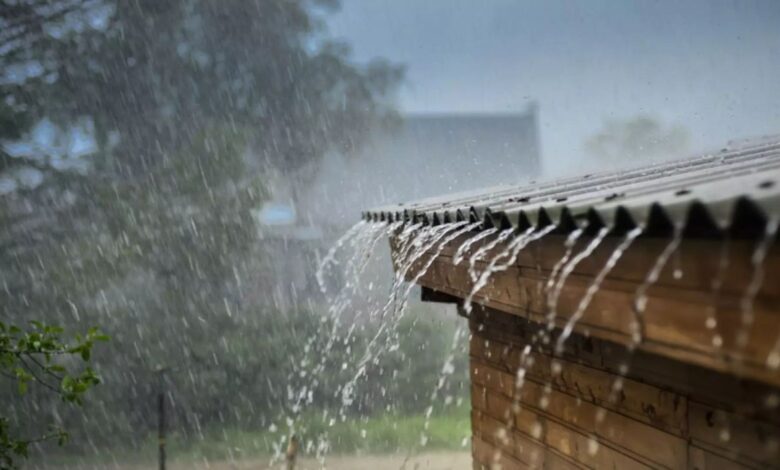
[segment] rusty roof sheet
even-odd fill
[[[646,235],[672,233],[677,226],[689,236],[709,236],[727,233],[739,236],[753,236],[764,231],[767,221],[780,219],[780,136],[730,146],[714,153],[688,159],[649,165],[634,169],[609,172],[525,185],[507,185],[377,208],[364,212],[364,219],[379,221],[410,221],[435,224],[459,221],[483,221],[483,227],[517,228],[521,230],[555,224],[558,231],[567,232],[579,227],[594,231],[606,226],[618,234],[641,225]]]

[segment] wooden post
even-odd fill
[[[165,369],[162,368],[158,370],[159,376],[158,401],[158,435],[159,457],[159,470],[166,470],[166,453],[165,449],[166,439],[166,428],[165,405],[164,375]]]
[[[289,438],[288,446],[286,452],[286,470],[294,470],[296,462],[299,444],[297,436],[294,434]]]

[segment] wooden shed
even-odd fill
[[[780,213],[780,140],[764,140],[693,159],[653,165],[635,170],[583,176],[562,181],[500,188],[382,208],[365,213],[366,219],[392,224],[391,245],[395,267],[406,279],[421,285],[423,300],[455,303],[470,325],[470,364],[474,468],[687,468],[691,469],[780,468],[780,253],[775,244]]]

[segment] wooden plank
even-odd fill
[[[598,423],[597,414],[600,407],[555,390],[546,391],[543,385],[527,379],[520,391],[519,402],[524,406],[530,407],[533,411],[559,420],[585,435],[594,435],[631,455],[671,468],[683,468],[687,460],[687,444],[685,440],[662,431],[654,427],[609,410],[602,409],[604,419]],[[477,391],[486,395],[486,412],[499,419],[511,409],[512,398],[487,388],[485,392]],[[508,374],[495,369],[494,374]],[[512,381],[510,376],[502,380]],[[483,386],[478,381],[474,386]]]
[[[734,363],[739,359],[739,373],[780,386],[780,371],[766,369],[765,360],[780,334],[780,323],[774,305],[759,301],[754,306],[754,319],[747,346],[743,348],[736,346],[737,331],[741,331],[742,317],[738,299],[721,297],[718,306],[717,317],[723,345],[717,348],[713,344],[714,332],[704,327],[710,317],[711,296],[705,293],[672,291],[668,292],[656,288],[650,290],[648,307],[645,313],[646,336],[642,348],[648,351],[723,371],[735,372]],[[624,344],[629,343],[634,316],[631,312],[637,286],[620,281],[605,281],[574,330]],[[494,308],[539,322],[545,322],[546,306],[541,291],[546,283],[543,278],[522,277],[516,269],[511,268],[496,275],[486,288],[476,296],[476,300]],[[472,283],[465,266],[454,266],[447,257],[439,257],[420,281],[421,284],[461,298],[468,296]],[[558,303],[558,314],[555,320],[556,326],[562,326],[577,307],[590,281],[583,278],[571,277],[563,290]]]
[[[563,357],[563,364],[571,364],[595,370],[595,375],[601,371],[611,374],[617,374],[623,366],[630,363],[625,381],[626,387],[632,386],[632,382],[648,385],[660,393],[668,392],[672,403],[690,398],[707,405],[735,413],[758,421],[776,425],[780,422],[780,407],[767,407],[766,403],[780,395],[780,390],[758,382],[742,380],[734,376],[640,351],[630,353],[619,345],[601,340],[574,335],[567,344]],[[515,373],[519,364],[519,353],[538,327],[524,319],[495,310],[478,308],[473,313],[470,323],[473,338],[481,338],[491,346],[491,354],[496,357],[500,356],[499,367],[511,374]],[[550,356],[550,349],[541,351],[532,353]],[[549,373],[539,376],[539,380],[544,381],[550,377]],[[632,410],[617,410],[631,415]],[[474,349],[478,352],[482,344],[477,344]],[[657,411],[660,405],[650,402]],[[677,425],[666,429],[671,432]]]
[[[693,445],[689,445],[689,457],[688,470],[742,470],[760,468],[755,466],[744,464],[718,455]]]
[[[635,356],[629,375],[651,383],[630,379],[625,381],[627,391],[636,384],[642,394],[652,397],[654,391],[667,396],[657,408],[670,410],[677,426],[669,426],[662,421],[643,420],[650,425],[673,430],[682,437],[689,437],[694,450],[688,449],[688,468],[718,468],[719,463],[728,468],[764,468],[780,464],[777,447],[780,424],[777,407],[766,408],[767,399],[778,396],[778,390],[758,384],[740,381],[733,377],[655,356],[640,353]],[[515,374],[523,348],[535,327],[524,320],[501,312],[478,309],[471,320],[472,335],[470,349],[472,358],[471,373],[476,395],[480,396],[480,406],[497,416],[506,418],[506,410],[511,409],[511,398],[515,390]],[[562,377],[567,377],[567,369],[576,367],[586,384],[615,377],[616,366],[627,360],[614,352],[610,343],[576,336],[573,340],[569,359],[563,361]],[[527,379],[539,387],[551,380],[549,360],[549,353],[533,351],[529,356],[534,362],[526,373]],[[555,380],[551,382],[554,389],[598,405],[607,390],[602,386],[590,386],[597,398],[583,397],[583,387],[566,386],[574,380],[568,377],[564,383]],[[539,421],[527,417],[529,407],[524,407],[516,414],[515,425],[518,430],[532,436],[534,427],[543,422],[543,431],[549,434],[550,422],[556,422],[553,414],[551,420]],[[506,396],[503,404],[489,398],[490,391]],[[688,405],[690,401],[685,394],[706,398],[707,403],[698,402]],[[720,433],[724,428],[729,430],[729,442],[722,441]],[[631,415],[632,407],[614,410]],[[656,387],[655,383],[662,383],[676,391]],[[572,362],[571,358],[586,358],[583,363]],[[634,412],[632,418],[644,420]],[[542,371],[533,370],[538,366]]]
[[[514,428],[516,437],[519,432],[527,439],[535,440],[542,444],[547,445],[550,450],[558,452],[562,457],[568,457],[570,465],[577,462],[592,468],[645,469],[650,467],[616,450],[597,438],[591,438],[559,422],[553,418],[549,419],[544,415],[531,410],[527,407],[514,407],[510,399],[499,394],[493,394],[488,390],[489,397],[486,415],[495,420],[500,414],[504,419],[495,421],[498,430],[493,432]],[[508,416],[510,424],[506,424]],[[534,466],[533,462],[526,462]],[[518,446],[517,436],[515,441]],[[592,442],[597,444],[595,448]]]
[[[623,364],[630,363],[627,376],[634,379],[652,383],[666,389],[672,389],[677,393],[704,404],[768,423],[780,424],[780,407],[767,407],[766,403],[780,393],[778,389],[759,382],[742,379],[733,375],[720,373],[713,370],[640,351],[629,353],[618,345],[603,341],[594,341],[599,351],[600,362],[598,366],[615,374]]]
[[[490,443],[497,451],[511,456],[523,464],[533,468],[542,468],[545,458],[546,450],[544,444],[527,438],[518,434],[509,426],[481,410],[472,410],[472,421],[480,432],[479,438]]]
[[[590,468],[624,470],[645,470],[653,467],[642,463],[624,454],[613,449],[597,439],[589,437],[572,431],[567,427],[552,420],[548,420],[545,432],[545,440],[548,445],[574,460],[583,464]]]
[[[482,434],[481,439],[492,444],[499,451],[511,455],[517,460],[530,468],[580,469],[588,467],[561,453],[555,447],[548,447],[543,439],[536,438],[520,431],[511,424],[507,425],[489,414],[481,410],[472,410],[472,422],[476,423]],[[530,411],[524,414],[529,415]]]
[[[551,455],[557,455],[559,464],[565,463],[571,466],[582,465],[592,468],[639,469],[651,468],[650,463],[644,463],[611,447],[610,443],[598,438],[592,438],[564,424],[552,417],[548,418],[526,407],[521,407],[515,411],[514,428],[515,435],[521,433],[525,439],[534,440],[549,447],[544,462],[550,460]],[[511,428],[504,421],[496,419],[498,414],[505,415],[504,411],[511,409],[509,399],[503,399],[498,396],[496,401],[492,395],[490,409],[484,412],[480,418],[494,420],[494,424],[491,432],[498,433]],[[515,446],[518,440],[516,436]],[[504,404],[499,403],[504,400]]]
[[[753,462],[755,466],[775,465],[780,467],[780,426],[763,423],[741,416],[698,403],[692,402],[689,410],[690,430],[692,440],[699,446],[723,457],[742,462]]]
[[[538,383],[549,384],[555,389],[591,403],[626,415],[683,438],[687,435],[687,402],[685,397],[644,383],[629,379],[622,380],[623,385],[622,392],[614,404],[609,399],[613,385],[618,377],[608,372],[565,360],[558,360],[562,366],[560,375],[554,376],[551,370],[552,357],[534,351],[527,356],[526,364],[530,364],[525,375]],[[486,341],[482,335],[472,335],[470,346],[472,357],[498,364],[506,373],[501,374],[488,369],[479,374],[480,362],[472,362],[472,381],[476,375],[491,389],[500,390],[508,396],[512,396],[515,384],[515,371],[519,369],[522,355],[522,347],[495,340]]]
[[[724,248],[724,242],[720,240],[702,239],[684,239],[679,248],[660,275],[657,285],[700,291],[710,291],[715,273],[721,269],[721,254]],[[662,251],[671,240],[662,238],[640,238],[634,242],[629,250],[624,254],[623,259],[610,273],[610,278],[638,283],[642,282]],[[750,259],[758,242],[751,240],[730,240],[727,249],[727,275],[723,279],[722,293],[741,296],[754,272]],[[519,253],[515,266],[542,273],[549,273],[565,253],[565,235],[548,235],[542,239],[531,243]],[[623,241],[621,237],[607,237],[594,252],[575,267],[574,274],[593,278],[603,266],[616,247]],[[773,248],[769,253],[764,264],[768,280],[780,276],[780,250]],[[450,242],[442,250],[443,255],[452,257],[457,249],[471,234],[466,234]],[[775,283],[765,283],[759,296],[780,297],[780,286]],[[574,247],[573,253],[577,253],[593,239],[583,235]],[[484,256],[489,260],[506,248],[507,242],[499,244]],[[473,254],[478,248],[494,238],[489,237],[472,248],[469,254]],[[674,273],[677,269],[683,274],[679,277]]]
[[[472,454],[474,462],[478,464],[476,468],[487,470],[521,470],[533,468],[518,461],[512,457],[495,449],[490,443],[475,437],[472,441]]]

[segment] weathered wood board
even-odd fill
[[[635,306],[642,285],[670,239],[638,239],[606,276],[560,351],[553,346],[621,239],[607,238],[593,253],[577,264],[561,287],[557,303],[550,309],[551,275],[566,252],[565,236],[549,236],[528,245],[510,265],[502,266],[474,296],[471,312],[463,307],[476,282],[469,271],[469,254],[491,242],[488,238],[472,249],[459,265],[454,262],[455,251],[468,236],[462,236],[445,245],[434,258],[431,252],[421,257],[405,275],[423,286],[425,300],[458,303],[461,314],[469,317],[474,468],[684,468],[693,469],[780,468],[780,370],[767,365],[780,336],[780,251],[773,246],[760,266],[752,262],[756,241],[684,239],[647,291],[647,304],[642,316],[637,317]],[[484,272],[490,261],[507,247],[501,242],[474,264],[474,273]],[[573,257],[593,240],[585,235],[570,249]],[[642,320],[643,335],[637,348],[635,335],[637,318]],[[753,296],[748,294],[758,279],[764,280]]]
[[[647,290],[648,302],[641,319],[644,333],[640,348],[647,352],[780,386],[780,369],[768,367],[768,360],[777,347],[780,336],[780,256],[780,250],[772,249],[757,271],[750,258],[757,243],[745,240],[686,240],[661,270],[658,281]],[[619,344],[631,344],[637,323],[635,308],[638,291],[669,240],[659,239],[638,239],[608,274],[574,328],[578,333],[612,341]],[[550,311],[548,303],[550,275],[566,251],[564,237],[550,236],[531,243],[519,253],[516,261],[490,277],[489,283],[474,296],[474,302],[541,323],[548,323]],[[424,256],[406,274],[411,279],[417,276],[415,269],[430,262],[430,267],[418,279],[419,284],[433,291],[460,299],[467,298],[475,283],[469,273],[469,257],[459,264],[452,262],[455,251],[466,238],[462,236],[446,245],[435,259]],[[551,323],[562,328],[577,309],[584,295],[620,240],[607,238],[592,254],[581,261],[562,285]],[[474,265],[477,273],[484,270],[491,259],[507,246],[501,242]],[[748,297],[748,288],[757,276],[762,276],[764,281],[754,297]],[[583,236],[573,248],[572,254],[580,252],[592,239]]]
[[[773,387],[677,361],[666,360],[657,367],[648,366],[657,356],[643,352],[630,353],[609,342],[576,335],[563,356],[554,357],[552,349],[542,346],[528,351],[526,347],[538,326],[522,318],[489,308],[477,307],[469,319],[471,328],[470,353],[472,392],[472,420],[475,468],[611,468],[616,469],[665,468],[714,469],[780,468],[780,412],[767,401],[778,394]],[[625,361],[625,354],[631,354],[632,366],[622,375],[614,369],[615,360]],[[553,360],[562,365],[558,374],[551,372]],[[617,382],[623,384],[617,394],[613,387]],[[520,382],[517,377],[520,370],[525,371]],[[687,377],[691,380],[679,381],[676,377]]]

